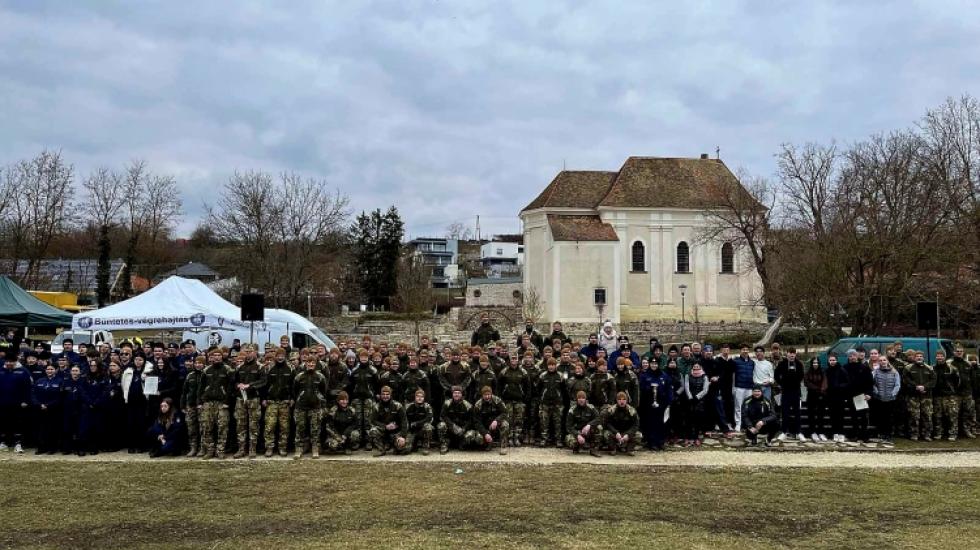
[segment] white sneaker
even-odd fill
[[[819,437],[820,441],[823,442],[828,442],[828,438],[823,434],[820,434]]]
[[[813,433],[811,437],[811,438],[815,443],[819,443],[821,440],[819,435],[815,433]]]
[[[0,451],[6,451],[8,448],[6,444],[4,443],[0,443]]]
[[[788,436],[784,433],[780,433],[777,437],[776,439],[781,442],[782,442],[786,441],[787,437]]]
[[[847,441],[847,439],[845,435],[841,434],[840,437],[839,442],[844,443],[848,442]]]
[[[802,433],[798,433],[797,436],[798,441],[801,442],[806,442],[806,438]]]
[[[834,434],[833,437],[833,442],[837,442],[837,443],[841,442],[841,435],[839,434]]]
[[[19,443],[17,443],[14,448],[14,452],[22,454],[23,453],[23,449],[21,444]]]

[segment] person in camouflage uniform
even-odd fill
[[[338,394],[342,391],[346,391],[349,385],[349,370],[347,366],[341,359],[340,354],[337,348],[334,348],[329,351],[328,359],[322,371],[327,379],[328,394],[327,395],[328,401],[327,405],[332,406],[336,403]]]
[[[586,392],[579,390],[576,395],[576,401],[568,410],[566,424],[568,432],[566,436],[566,447],[572,449],[573,453],[578,453],[587,446],[592,456],[599,457],[598,447],[602,439],[601,419],[598,409],[588,401]]]
[[[369,361],[369,352],[363,348],[358,351],[358,361],[351,370],[349,378],[350,382],[349,393],[352,399],[351,403],[359,416],[359,431],[366,436],[371,427],[370,417],[375,407],[375,397],[378,393],[379,381],[379,374],[374,364]],[[370,451],[371,441],[367,442]]]
[[[907,366],[902,377],[902,383],[906,393],[907,399],[910,439],[914,441],[921,439],[927,441],[931,441],[933,422],[933,405],[932,398],[933,390],[936,384],[936,374],[934,369],[924,362],[923,352],[913,351],[914,362]]]
[[[305,356],[303,370],[295,376],[293,382],[294,420],[296,428],[295,435],[295,451],[294,458],[300,459],[307,444],[311,446],[312,458],[319,458],[320,430],[323,407],[326,402],[327,386],[326,378],[318,369],[318,360],[315,354],[310,353]]]
[[[488,386],[492,388],[496,386],[496,377],[490,365],[489,357],[482,353],[478,358],[478,367],[472,374],[471,392],[470,397],[474,404],[480,397],[480,390],[484,387]]]
[[[387,452],[387,445],[391,445],[396,454],[401,454],[405,452],[407,440],[407,420],[405,407],[399,402],[392,399],[392,391],[390,387],[382,386],[380,394],[380,398],[372,413],[370,421],[371,425],[368,435],[375,449],[374,457],[384,456]]]
[[[536,363],[534,352],[530,350],[524,353],[522,363],[522,367],[527,374],[528,384],[528,393],[526,399],[525,420],[523,428],[525,433],[524,443],[533,444],[538,431],[539,417],[538,411],[539,405],[539,401],[538,382],[542,371],[539,368]]]
[[[437,376],[439,384],[443,391],[443,395],[451,395],[451,387],[458,386],[463,390],[465,395],[472,381],[472,377],[469,365],[461,360],[462,355],[459,349],[454,348],[450,353],[450,360],[439,367],[437,371]]]
[[[500,334],[490,323],[489,314],[484,312],[480,316],[481,325],[473,332],[471,339],[471,346],[479,346],[482,348],[487,346],[487,344],[500,340]]]
[[[506,367],[500,373],[498,380],[498,392],[507,407],[509,420],[511,427],[511,446],[520,447],[525,422],[526,402],[529,395],[529,381],[527,372],[519,365],[516,356],[511,356]]]
[[[614,403],[616,391],[616,381],[608,371],[607,361],[603,359],[599,359],[596,363],[596,372],[590,376],[591,384],[591,391],[589,397],[589,402],[595,406],[600,411]]]
[[[933,392],[933,439],[941,439],[945,429],[949,441],[956,441],[958,432],[960,376],[956,367],[948,363],[944,351],[936,351],[936,364],[934,368],[936,376],[936,385]]]
[[[567,394],[570,398],[577,395],[579,391],[584,391],[588,396],[592,390],[591,379],[586,375],[585,368],[581,363],[576,363],[573,367],[573,374],[566,380]]]
[[[561,447],[562,416],[565,398],[565,388],[564,379],[557,369],[557,361],[553,358],[548,360],[545,372],[541,373],[538,383],[539,393],[539,419],[540,435],[539,446],[544,447],[549,443],[551,434],[554,434],[555,445]]]
[[[266,457],[272,457],[276,446],[281,457],[285,457],[290,428],[289,422],[292,399],[293,370],[286,360],[286,351],[280,347],[275,353],[275,358],[273,363],[267,366],[267,380],[262,403],[265,408],[264,443]],[[278,439],[276,436],[278,427]]]
[[[195,358],[193,368],[189,371],[182,387],[181,398],[180,402],[184,415],[190,449],[186,456],[193,457],[198,456],[199,450],[204,451],[199,445],[200,423],[200,412],[198,408],[199,394],[202,388],[203,374],[207,359],[202,355]]]
[[[407,401],[398,397],[404,395],[404,386],[403,377],[399,370],[399,360],[390,357],[382,361],[376,362],[376,364],[380,363],[384,364],[383,370],[379,375],[379,384],[382,386],[388,386],[392,391],[392,395],[394,400],[404,404],[411,403],[414,399],[414,393]]]
[[[246,450],[250,458],[255,458],[259,430],[260,406],[260,394],[266,383],[266,371],[257,361],[256,346],[251,344],[243,347],[245,360],[235,373],[236,388],[235,415],[238,449],[233,458],[241,458],[246,455]]]
[[[338,393],[336,403],[328,412],[325,424],[328,448],[333,452],[338,452],[342,449],[345,454],[349,455],[360,445],[362,434],[359,429],[358,416],[357,411],[350,405],[348,393],[342,390]]]
[[[951,365],[956,368],[960,376],[959,397],[959,431],[961,435],[974,440],[977,429],[975,401],[973,395],[974,389],[974,381],[976,377],[976,367],[964,359],[964,349],[962,345],[956,344]]]
[[[426,395],[424,390],[417,388],[412,402],[406,409],[406,417],[408,424],[406,442],[406,449],[409,453],[413,451],[417,442],[422,454],[427,456],[431,445],[433,432],[433,411],[431,405],[425,401]]]
[[[621,391],[616,394],[616,404],[604,410],[601,414],[604,443],[610,447],[610,452],[613,456],[620,450],[630,456],[635,456],[634,448],[641,438],[639,434],[639,416],[634,407],[628,404],[629,398],[625,392]]]
[[[484,386],[481,390],[481,398],[473,405],[473,426],[479,435],[486,450],[490,449],[495,441],[499,441],[499,454],[506,455],[510,432],[510,426],[508,420],[508,412],[506,406],[500,398],[494,395],[491,386]]]
[[[407,368],[402,378],[403,396],[403,402],[412,402],[417,391],[422,390],[428,399],[430,396],[430,382],[428,374],[420,369],[419,361],[414,357],[410,357],[408,361]]]
[[[201,411],[201,444],[204,449],[202,458],[207,459],[215,457],[223,460],[228,436],[229,410],[230,403],[234,401],[234,371],[223,362],[220,351],[213,349],[209,353],[210,364],[203,372],[201,383],[201,389],[198,395],[198,406]]]
[[[472,406],[463,399],[463,391],[461,387],[455,386],[450,389],[451,398],[445,401],[442,407],[440,421],[437,427],[440,443],[440,454],[446,454],[451,444],[455,444],[460,449],[473,446],[479,443],[479,436],[476,431],[472,429]]]

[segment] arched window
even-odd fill
[[[734,273],[734,249],[731,243],[725,242],[721,248],[721,273]]]
[[[677,245],[677,273],[686,273],[690,272],[690,262],[689,245],[683,241]]]
[[[631,272],[642,272],[646,271],[645,264],[645,248],[643,242],[637,241],[633,243],[631,251]]]

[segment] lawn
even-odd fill
[[[638,467],[580,466],[464,465],[460,474],[452,464],[378,464],[260,461],[244,463],[4,463],[0,498],[0,547],[96,549],[141,548],[277,548],[352,547],[529,548],[533,547],[732,548],[922,548],[977,547],[980,543],[980,470],[841,470],[743,469],[717,470]]]

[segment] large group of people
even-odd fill
[[[697,342],[665,346],[655,337],[641,354],[607,322],[585,342],[573,342],[556,321],[545,336],[529,321],[515,339],[503,338],[484,315],[468,346],[434,342],[423,335],[418,348],[364,338],[339,342],[335,348],[292,349],[287,339],[262,347],[248,344],[197,350],[192,340],[179,345],[126,340],[118,348],[77,346],[66,338],[63,351],[52,356],[44,345],[7,351],[0,377],[0,450],[23,452],[27,437],[38,453],[93,454],[103,451],[149,452],[151,456],[235,457],[319,455],[323,452],[350,454],[363,448],[379,456],[389,453],[447,453],[450,449],[499,450],[528,445],[565,447],[573,452],[634,454],[637,449],[663,450],[667,446],[700,447],[705,437],[740,438],[752,446],[790,439],[803,442],[890,441],[897,435],[919,440],[974,438],[977,430],[976,395],[980,389],[978,362],[957,345],[951,359],[941,350],[930,364],[918,350],[903,350],[899,341],[884,350],[849,349],[844,358],[830,354],[825,365],[816,357],[804,360],[793,348],[720,345],[719,349]]]

